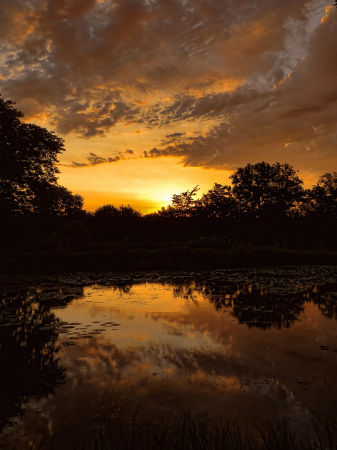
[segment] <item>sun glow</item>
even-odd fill
[[[230,171],[220,170],[206,170],[194,167],[184,167],[180,164],[181,158],[175,157],[164,157],[155,159],[139,159],[103,164],[75,169],[67,167],[61,167],[59,182],[75,193],[83,195],[85,203],[84,207],[88,210],[93,210],[104,204],[111,203],[117,205],[128,204],[144,213],[153,212],[170,203],[173,194],[180,193],[199,185],[201,194],[211,189],[214,183],[229,184]]]

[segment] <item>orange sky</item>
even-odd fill
[[[117,204],[129,204],[143,213],[153,212],[170,203],[173,194],[185,191],[199,185],[201,193],[211,189],[214,183],[229,184],[228,171],[205,170],[201,168],[192,167],[182,168],[177,157],[163,157],[149,160],[143,158],[130,161],[122,161],[117,164],[102,164],[91,167],[85,167],[77,169],[66,167],[61,167],[60,184],[65,185],[71,190],[84,196],[86,210],[94,210],[99,205],[110,203]]]
[[[86,208],[93,209],[105,203],[128,204],[145,213],[168,204],[172,195],[200,185],[200,193],[207,191],[215,182],[226,184],[230,173],[240,166],[261,161],[289,163],[299,170],[308,187],[323,173],[337,170],[337,10],[330,1],[320,0],[254,0],[248,3],[241,0],[158,0],[151,2],[144,0],[33,0],[28,3],[17,0],[2,0],[0,7],[0,89],[3,98],[13,100],[26,115],[25,119],[46,127],[65,139],[66,151],[60,156],[60,182],[74,192],[84,195]]]

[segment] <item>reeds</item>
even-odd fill
[[[238,421],[222,420],[215,426],[203,417],[193,414],[191,409],[181,415],[180,419],[176,422],[168,420],[160,425],[155,426],[145,421],[138,423],[136,419],[139,407],[130,423],[115,422],[112,426],[101,427],[92,431],[92,442],[82,447],[81,450],[337,450],[337,425],[335,421],[325,416],[313,414],[312,426],[306,436],[300,436],[291,430],[285,418],[282,422],[275,425],[271,423],[249,424],[241,425]],[[30,450],[47,450],[52,448],[58,450],[56,436],[52,446],[48,445],[44,439],[39,444],[33,443]]]

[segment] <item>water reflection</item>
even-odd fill
[[[90,278],[89,274],[63,277],[56,284],[40,282],[37,286],[19,290],[5,289],[1,290],[0,325],[0,366],[9,368],[1,373],[1,392],[0,426],[9,435],[8,422],[17,422],[18,444],[8,435],[5,448],[31,448],[25,436],[39,433],[59,436],[58,446],[74,448],[90,438],[90,427],[94,423],[103,424],[118,418],[128,420],[139,404],[143,404],[144,416],[157,420],[180,413],[192,402],[198,412],[250,420],[255,417],[282,418],[283,411],[297,425],[310,423],[306,404],[319,412],[334,414],[333,398],[337,392],[334,381],[337,332],[332,319],[336,319],[336,289],[334,269],[324,269],[320,276],[310,268],[297,270],[293,269],[230,272],[125,274],[104,274]]]
[[[0,432],[11,418],[22,414],[23,407],[32,397],[37,398],[45,397],[54,392],[56,387],[65,381],[65,369],[60,365],[57,355],[60,347],[57,343],[60,324],[54,313],[50,313],[50,308],[58,306],[63,307],[75,298],[79,298],[83,292],[73,292],[69,289],[65,295],[60,288],[54,290],[31,288],[28,289],[0,291],[0,383],[1,389]]]
[[[326,286],[325,292],[320,295],[315,296],[313,299],[314,303],[319,306],[318,307],[323,316],[328,318],[337,320],[337,296],[336,287],[332,285],[333,286]],[[334,289],[336,290],[330,293],[330,289]]]
[[[253,284],[249,282],[243,283],[225,283],[221,280],[205,280],[201,282],[191,282],[184,280],[180,283],[171,285],[175,296],[191,301],[196,302],[197,295],[201,295],[213,305],[217,311],[227,308],[240,324],[245,324],[250,328],[254,327],[266,330],[272,327],[279,329],[289,328],[298,320],[299,316],[304,310],[304,304],[309,301],[317,305],[324,317],[337,319],[337,300],[336,285],[328,284],[319,286],[315,285],[306,286],[299,291],[287,290],[282,287],[281,291],[271,292],[264,287],[260,287],[258,283]],[[335,292],[329,292],[334,288]]]

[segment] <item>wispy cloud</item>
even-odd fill
[[[125,150],[124,152],[114,156],[105,158],[94,153],[89,153],[89,157],[86,158],[86,161],[81,163],[79,162],[72,161],[72,163],[68,165],[68,167],[77,168],[85,167],[90,166],[95,166],[100,164],[117,162],[123,160],[127,159],[129,158],[125,158],[124,154],[129,155],[133,155],[135,151],[131,150]]]

